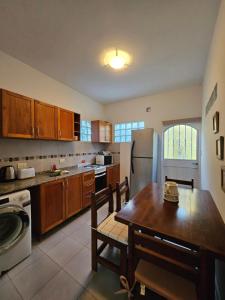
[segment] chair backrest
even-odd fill
[[[109,186],[102,190],[96,193],[92,193],[91,202],[91,224],[92,228],[97,228],[98,224],[97,217],[97,213],[98,209],[102,207],[103,205],[107,203],[109,204],[108,209],[108,214],[109,214],[113,213],[114,209],[113,198],[113,194],[111,185],[109,185]]]
[[[121,183],[116,182],[116,210],[117,212],[121,210],[121,205],[122,197],[125,193],[125,201],[128,202],[130,197],[130,192],[129,188],[128,177],[126,176],[124,181]]]
[[[196,247],[188,248],[187,249],[187,245],[183,246],[167,240],[163,239],[158,235],[156,236],[154,231],[136,225],[130,224],[129,227],[128,246],[128,250],[129,270],[130,282],[133,282],[134,278],[134,273],[139,259],[142,259],[159,266],[171,272],[175,273],[196,283],[199,281],[200,271],[199,273],[200,265],[200,251]]]
[[[172,181],[177,183],[178,184],[184,185],[191,186],[192,190],[194,187],[194,179],[189,180],[191,181],[186,180],[174,179],[168,178],[166,175],[165,177],[165,181]]]

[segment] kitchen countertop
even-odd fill
[[[18,191],[26,189],[43,184],[49,182],[54,181],[65,178],[71,176],[81,174],[90,171],[94,170],[92,167],[88,168],[80,167],[82,168],[74,167],[69,167],[64,169],[69,171],[69,173],[58,176],[52,177],[49,176],[49,172],[47,172],[37,173],[35,177],[27,179],[17,180],[10,182],[8,182],[0,183],[0,196],[6,194],[12,193]],[[109,165],[105,167],[109,167],[111,166],[119,164],[117,163]]]

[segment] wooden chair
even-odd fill
[[[191,181],[184,180],[174,179],[168,178],[166,175],[165,177],[165,181],[172,181],[177,183],[178,184],[184,185],[191,186],[192,190],[194,187],[194,179],[189,180]]]
[[[116,182],[116,211],[119,212],[121,210],[122,196],[125,195],[125,202],[128,202],[130,198],[130,192],[129,188],[128,177],[126,176],[124,181],[121,183]]]
[[[195,248],[191,250],[185,247],[180,247],[176,244],[170,243],[155,237],[154,232],[151,230],[134,225],[129,225],[128,257],[128,261],[129,271],[128,269],[130,287],[136,281],[147,288],[160,296],[164,297],[169,300],[176,300],[181,299],[185,300],[206,299],[202,292],[204,288],[200,288],[200,279],[201,259],[200,250]]]
[[[92,194],[91,213],[92,239],[92,270],[97,271],[98,263],[99,263],[117,273],[117,274],[126,276],[127,272],[127,254],[128,226],[114,220],[116,213],[113,209],[113,194],[111,185],[100,192]],[[104,250],[107,245],[118,248],[120,251],[120,264],[118,265],[111,261],[101,256],[102,251]],[[108,202],[109,205],[108,216],[98,225],[97,216],[98,209]],[[101,240],[103,243],[98,247],[97,240]]]

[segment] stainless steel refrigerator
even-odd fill
[[[148,183],[157,181],[157,156],[158,136],[154,129],[150,128],[149,129],[137,130],[132,131],[131,157],[130,178],[130,188],[131,196],[135,195],[138,192],[145,187]]]

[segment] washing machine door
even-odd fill
[[[25,210],[21,207],[16,205],[5,205],[7,206],[0,207],[0,255],[12,247],[23,238],[26,233],[28,229],[29,223],[29,217]]]

